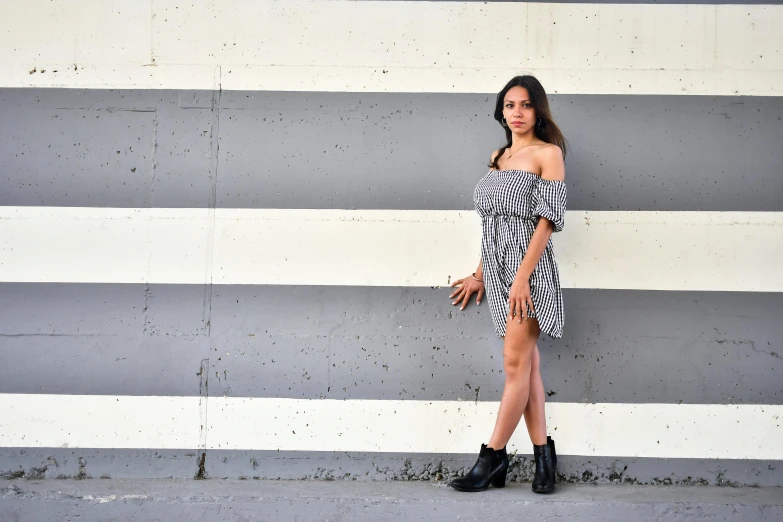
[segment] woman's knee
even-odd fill
[[[504,354],[504,370],[508,379],[520,378],[530,374],[532,361],[529,354],[516,353],[512,354]]]
[[[524,322],[520,324],[509,321],[507,323],[507,330],[504,343],[504,370],[506,373],[506,378],[528,378],[531,370],[531,364],[539,332],[537,322]]]

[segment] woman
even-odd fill
[[[495,333],[504,340],[503,354],[505,377],[504,389],[493,433],[487,444],[482,444],[478,459],[468,474],[453,481],[451,485],[459,491],[482,491],[491,486],[504,487],[508,463],[506,445],[523,415],[533,447],[536,467],[532,488],[537,494],[554,492],[556,476],[556,458],[554,442],[546,433],[545,394],[539,367],[540,361],[537,340],[542,331],[554,338],[562,337],[564,314],[559,276],[551,240],[552,233],[563,229],[566,204],[566,187],[564,181],[565,139],[552,119],[545,91],[537,79],[531,76],[519,76],[512,79],[498,95],[494,117],[505,130],[507,144],[491,155],[489,172],[480,180],[474,191],[474,205],[482,220],[481,260],[475,273],[452,284],[459,287],[450,296],[463,310],[475,292],[478,305],[486,289]]]

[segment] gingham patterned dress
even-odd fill
[[[547,180],[528,171],[491,169],[478,183],[474,192],[474,206],[482,220],[482,245],[481,250],[484,281],[495,332],[500,337],[504,337],[509,309],[508,300],[510,289],[541,215],[553,222],[555,233],[563,230],[566,207],[566,184],[559,180]],[[541,331],[555,338],[561,338],[564,324],[564,310],[558,271],[551,238],[529,280],[532,300],[536,313],[529,311],[531,317],[537,317]]]

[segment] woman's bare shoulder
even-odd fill
[[[542,143],[538,148],[537,152],[548,157],[554,156],[558,156],[562,158],[562,151],[558,145],[551,143]]]
[[[538,158],[541,168],[541,176],[543,179],[558,180],[563,180],[565,175],[564,159],[561,148],[554,144],[547,144],[540,147],[537,153]]]

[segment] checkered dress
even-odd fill
[[[482,260],[484,281],[495,332],[500,337],[504,337],[506,332],[506,321],[509,311],[508,297],[512,283],[541,215],[553,222],[555,232],[563,230],[566,205],[566,184],[562,181],[544,179],[528,171],[516,170],[496,170],[492,169],[480,180],[474,191],[474,205],[482,220]],[[558,271],[551,238],[530,278],[531,298],[536,311],[529,316],[537,318],[542,331],[554,338],[561,338],[564,324],[564,310]]]

